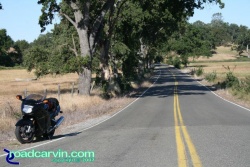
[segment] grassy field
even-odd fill
[[[236,51],[231,51],[231,47],[224,47],[222,46],[217,48],[216,53],[210,58],[200,58],[189,64],[189,68],[194,68],[203,67],[205,73],[209,73],[215,71],[216,71],[218,76],[218,80],[224,80],[226,73],[230,71],[224,67],[229,67],[234,74],[241,79],[243,79],[247,76],[250,76],[250,58],[247,62],[242,60],[247,60],[247,58],[239,58]]]
[[[58,98],[58,85],[60,85],[61,94],[60,99],[60,104],[62,111],[64,111],[65,120],[63,126],[71,125],[76,123],[81,122],[87,119],[97,117],[106,114],[111,113],[118,110],[123,106],[130,102],[133,98],[113,98],[108,101],[100,97],[100,89],[95,89],[91,92],[91,96],[78,96],[76,91],[77,87],[78,78],[77,74],[70,74],[59,76],[54,77],[50,75],[36,80],[31,80],[35,78],[34,73],[29,73],[23,69],[15,69],[11,70],[0,70],[0,134],[1,132],[0,141],[0,146],[7,140],[15,140],[14,131],[17,120],[21,117],[21,113],[20,108],[21,102],[14,97],[19,94],[23,96],[26,89],[28,94],[35,93],[43,94],[45,89],[47,89],[47,97],[53,97]],[[71,97],[72,83],[75,83],[75,93]]]
[[[218,47],[215,54],[210,58],[209,59],[205,58],[200,58],[195,60],[195,62],[190,63],[188,67],[189,71],[193,69],[197,69],[200,67],[202,67],[204,71],[202,78],[209,73],[213,72],[215,71],[217,75],[217,79],[212,83],[207,82],[206,80],[202,80],[201,82],[205,85],[209,86],[214,85],[218,85],[217,83],[225,81],[227,73],[229,72],[228,67],[229,67],[231,72],[233,72],[233,75],[237,77],[240,81],[245,81],[246,77],[250,77],[250,59],[246,57],[246,52],[244,57],[239,57],[235,51],[231,51],[231,47]],[[243,106],[250,108],[250,95],[244,91],[242,87],[239,88],[242,88],[238,90],[232,89],[217,89],[216,92],[218,94],[226,99],[227,99]]]

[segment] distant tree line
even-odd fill
[[[23,60],[23,55],[25,50],[28,49],[29,45],[29,44],[27,41],[23,40],[19,40],[15,42],[12,39],[8,34],[7,36],[7,31],[4,29],[0,29],[0,66],[4,66],[8,67],[19,66],[22,64]]]
[[[240,54],[245,50],[246,46],[250,41],[250,30],[245,26],[233,24],[225,23],[220,13],[215,13],[210,24],[206,24],[200,21],[191,24],[187,22],[188,18],[192,16],[195,8],[201,9],[205,3],[219,3],[221,8],[225,5],[219,0],[199,1],[180,1],[176,2],[161,0],[155,2],[142,0],[138,1],[130,0],[83,1],[75,0],[63,0],[59,2],[55,0],[40,0],[37,2],[43,6],[39,22],[44,32],[46,25],[51,23],[56,13],[60,15],[61,19],[60,23],[55,25],[52,32],[39,36],[37,39],[30,43],[23,40],[14,42],[7,34],[5,30],[1,30],[0,45],[0,65],[4,66],[23,65],[29,70],[35,69],[36,75],[41,76],[48,74],[63,74],[73,72],[79,73],[79,83],[78,88],[80,94],[88,95],[90,90],[91,74],[96,73],[96,83],[101,85],[104,91],[108,91],[114,87],[120,87],[115,90],[118,94],[124,91],[129,87],[129,83],[134,80],[140,80],[145,72],[148,72],[152,63],[162,61],[166,55],[171,52],[176,53],[184,65],[188,63],[188,57],[211,56],[212,52],[217,46],[231,44]]]

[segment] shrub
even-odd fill
[[[180,69],[181,67],[181,62],[180,58],[176,56],[173,60],[173,63],[174,67]]]
[[[196,71],[195,69],[195,73],[198,77],[199,76],[203,75],[204,71],[205,70],[201,67],[199,67]]]
[[[231,71],[227,73],[225,83],[227,85],[224,85],[228,88],[234,87],[235,89],[238,85],[239,87],[239,80]]]
[[[213,82],[217,79],[217,75],[216,71],[211,72],[213,73],[209,73],[205,75],[205,79],[209,82]]]
[[[245,87],[246,93],[250,93],[250,76],[248,76],[249,77],[246,77],[245,83],[246,85],[246,89]]]

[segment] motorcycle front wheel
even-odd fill
[[[21,126],[16,126],[15,133],[16,137],[19,142],[23,144],[32,142],[34,138],[35,134],[33,130],[30,129],[33,128],[29,125],[23,125]]]

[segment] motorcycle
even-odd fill
[[[17,95],[16,97],[17,99],[22,101],[21,107],[22,117],[16,124],[15,134],[18,141],[23,144],[32,142],[34,138],[38,139],[42,139],[44,138],[48,139],[52,139],[56,129],[59,127],[64,120],[63,116],[56,120],[55,118],[59,113],[63,113],[64,112],[60,111],[60,106],[58,100],[55,98],[44,98],[46,97],[38,94],[30,94],[30,95],[26,97],[23,99],[21,95]]]

